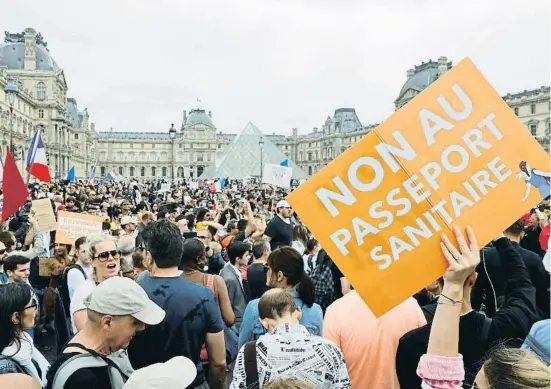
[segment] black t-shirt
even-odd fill
[[[284,245],[291,246],[293,235],[294,225],[291,223],[287,223],[278,216],[276,216],[270,220],[265,231],[265,235],[271,237],[270,245],[272,251],[279,247]]]
[[[71,375],[64,385],[64,389],[107,389],[111,388],[111,382],[109,376],[109,369],[106,365],[105,367],[83,368],[78,370]],[[64,353],[60,354],[50,368],[47,374],[47,384],[46,389],[52,389],[53,380],[58,370],[62,364],[72,357],[81,354],[75,352],[73,353]]]
[[[248,267],[247,272],[247,280],[249,285],[250,291],[250,298],[251,300],[259,298],[263,295],[264,292],[268,290],[266,283],[267,266],[262,263],[254,263]]]
[[[234,241],[243,241],[247,238],[245,232],[246,231],[241,231],[236,234],[236,236],[232,239],[232,243]]]

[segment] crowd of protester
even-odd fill
[[[289,191],[251,182],[226,179],[226,188],[216,192],[211,185],[181,182],[167,186],[159,182],[129,182],[31,184],[29,201],[3,225],[0,234],[0,388],[86,389],[109,388],[289,389],[338,388],[366,389],[453,388],[550,388],[550,356],[549,197],[483,247],[479,247],[474,234],[484,226],[473,225],[464,231],[454,228],[455,243],[443,235],[441,249],[449,265],[445,275],[377,319],[285,199]],[[49,198],[55,215],[61,210],[101,217],[103,233],[78,237],[72,245],[56,243],[56,231],[41,232],[31,201]],[[34,342],[49,333],[55,334],[55,358],[49,361],[42,354],[49,346],[36,346]]]

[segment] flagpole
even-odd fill
[[[39,130],[40,132],[40,127],[35,134],[34,138],[33,138],[35,142],[34,142],[33,146],[34,145],[33,149],[31,151],[31,161],[29,170],[27,173],[26,185],[28,186],[30,180],[31,174],[33,167],[37,149],[38,149],[38,142],[37,135]]]

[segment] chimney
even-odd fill
[[[413,78],[414,72],[415,74],[414,69],[408,69],[406,73],[407,79],[410,79],[412,76]]]
[[[24,33],[25,50],[24,59],[24,69],[29,70],[36,71],[36,35],[37,35],[35,30],[31,28],[26,28],[23,33]]]
[[[186,110],[183,110],[183,123],[182,123],[184,126],[187,120],[187,114]]]
[[[212,111],[208,111],[208,115],[211,119],[212,117]]]
[[[292,136],[294,137],[298,136],[298,128],[292,128]]]
[[[313,130],[314,133],[317,133],[318,131],[318,127],[314,127]]]
[[[448,61],[447,57],[443,56],[442,56],[438,58],[438,64],[439,64],[438,68],[438,72],[440,76],[444,74],[448,69]]]

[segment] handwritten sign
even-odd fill
[[[52,272],[55,265],[58,262],[56,258],[43,258],[39,260],[39,275],[44,277],[53,275],[52,274]]]
[[[265,183],[285,188],[289,188],[292,176],[292,168],[287,167],[275,164],[266,163],[264,166],[263,177],[263,183]]]
[[[32,209],[34,212],[34,217],[37,221],[40,229],[43,232],[48,232],[56,230],[57,224],[51,201],[48,199],[41,199],[32,201]]]
[[[72,244],[80,237],[94,234],[98,234],[102,232],[102,218],[97,216],[63,211],[58,211],[58,223],[55,242],[57,243]]]
[[[360,141],[288,196],[288,200],[374,313],[380,316],[442,275],[447,267],[439,246],[442,233],[452,237],[451,228],[473,226],[480,245],[486,244],[549,193],[549,156],[468,58],[458,64]]]

